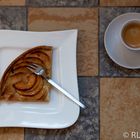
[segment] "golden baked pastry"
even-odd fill
[[[46,68],[46,72],[48,77],[50,78],[51,76],[52,56],[52,48],[47,46],[38,46],[27,51],[14,60],[9,66],[5,72],[2,78],[0,86],[0,100],[15,101],[49,101],[49,92],[50,86],[48,82],[44,80],[41,76],[38,76],[33,73],[29,70],[27,69],[27,65],[30,64],[35,63],[40,65]]]

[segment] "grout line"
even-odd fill
[[[47,6],[33,5],[27,5],[29,4],[25,5],[32,8],[98,8],[100,6],[96,5],[98,6],[56,6],[58,5],[54,6]]]
[[[25,6],[32,8],[140,8],[140,6],[99,6],[101,5],[93,6],[56,6],[58,5],[54,6],[41,6],[35,5],[37,6],[32,5],[28,5],[28,4]],[[12,7],[12,6],[11,5],[11,7]],[[24,7],[24,6],[23,5],[23,7]]]
[[[100,89],[100,78],[99,76],[98,83],[98,112],[99,110],[98,115],[98,121],[99,135],[99,140],[100,140],[100,134],[101,130],[100,132],[101,128],[100,130],[101,126],[100,117],[100,98],[101,94]]]
[[[27,6],[23,5],[24,6],[18,5],[20,6],[16,5],[10,5],[12,6],[6,5],[2,5],[4,6],[0,5],[0,8],[25,8]]]
[[[92,7],[86,6],[88,7],[84,7],[80,6],[82,7],[70,6],[28,6],[26,7],[33,8],[80,8],[78,9],[82,8],[86,8],[84,9],[89,8],[100,8],[98,6]]]
[[[99,131],[98,129],[99,133],[98,136],[99,135],[98,137],[99,137],[100,140],[100,129],[101,128],[100,125],[100,8],[98,8],[98,127]]]
[[[139,6],[129,6],[131,5],[127,6],[114,6],[116,5],[112,6],[114,5],[110,6],[101,6],[99,5],[100,8],[140,8],[140,4]]]
[[[58,5],[54,6],[45,6],[31,5],[27,5],[28,7],[35,8],[140,8],[140,6],[102,6],[98,5],[94,6],[56,6]]]
[[[28,31],[28,7],[26,7],[26,31]]]
[[[101,2],[102,1],[98,0],[98,4],[99,8],[101,4]]]
[[[140,76],[100,76],[100,78],[140,78]]]
[[[99,6],[101,5],[93,6],[77,6],[79,7],[75,6],[56,6],[58,5],[54,6],[37,6],[29,5],[27,4],[27,0],[26,0],[25,5],[0,5],[0,8],[12,8],[17,7],[22,8],[26,7],[31,8],[140,8],[140,6]]]
[[[98,76],[100,76],[100,9],[98,7]]]
[[[25,133],[25,127],[24,130],[24,140],[26,140],[25,135],[26,131]]]
[[[76,76],[79,78],[100,78],[100,76],[96,75],[94,76]]]
[[[25,7],[29,5],[28,4],[27,0],[25,0]]]

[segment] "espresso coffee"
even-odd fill
[[[129,23],[123,28],[122,35],[123,40],[129,47],[136,48],[140,48],[140,22],[131,22],[133,23]]]

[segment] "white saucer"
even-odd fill
[[[134,19],[140,19],[140,13],[128,13],[121,15],[115,18],[108,26],[105,32],[104,40],[105,48],[107,52],[107,53],[112,60],[119,65],[126,68],[133,69],[139,69],[140,67],[140,51],[135,52],[135,51],[128,50],[128,49],[124,47],[121,41],[121,35],[120,37],[121,31],[121,27],[122,29],[123,24],[129,20]]]

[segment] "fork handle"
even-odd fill
[[[69,98],[78,105],[83,108],[85,108],[85,105],[83,104],[74,97],[64,89],[54,82],[53,80],[45,78],[47,81],[57,89],[63,93],[63,94]]]

